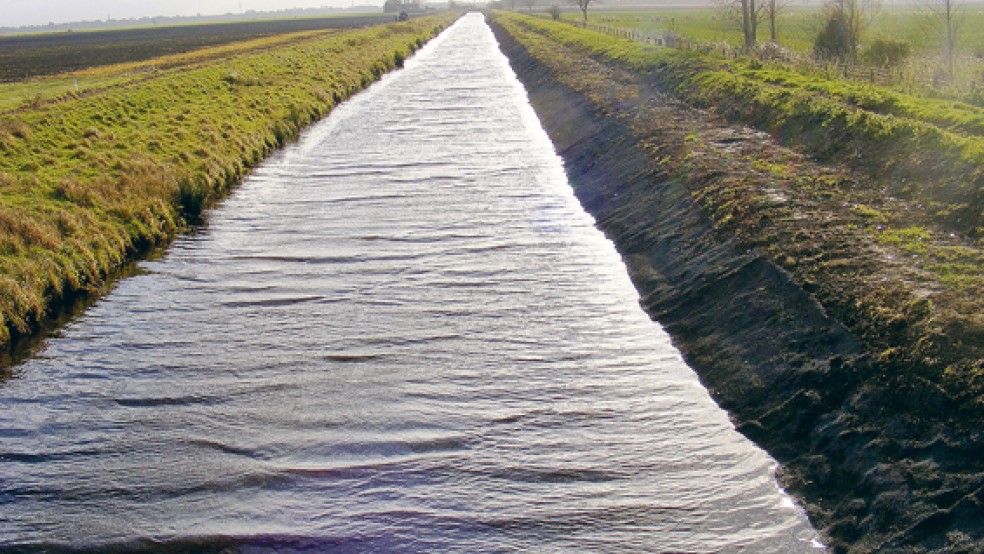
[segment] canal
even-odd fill
[[[538,551],[817,552],[816,535],[802,513],[775,483],[773,460],[735,431],[658,325],[645,316],[617,252],[575,200],[562,165],[481,14],[465,16],[394,73],[342,106],[256,170],[198,231],[186,235],[62,330],[0,386],[0,547],[217,549],[231,547],[249,551]]]

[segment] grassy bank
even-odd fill
[[[185,221],[197,219],[203,209],[233,186],[254,166],[305,126],[327,114],[333,107],[395,67],[456,17],[449,14],[365,29],[312,33],[268,41],[245,49],[188,59],[134,78],[131,66],[100,68],[97,73],[110,84],[79,93],[69,92],[0,114],[0,343],[9,346],[16,338],[32,333],[62,300],[96,288],[129,258],[169,239]]]
[[[717,400],[733,412],[738,428],[764,445],[784,463],[784,481],[801,499],[837,551],[966,549],[981,540],[984,435],[984,260],[981,237],[982,139],[975,122],[982,112],[973,106],[926,101],[883,89],[834,81],[811,80],[754,64],[664,50],[538,18],[498,13],[495,22],[561,84],[588,99],[594,114],[625,128],[645,154],[653,170],[647,183],[579,194],[622,250],[649,312],[664,322]],[[710,220],[710,232],[658,227],[661,220]],[[660,261],[687,249],[702,260],[680,258],[668,267]],[[692,201],[702,215],[677,213]],[[674,196],[675,182],[683,186],[687,199]],[[738,289],[751,282],[758,292]],[[782,335],[798,325],[801,332]]]

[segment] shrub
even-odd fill
[[[839,17],[834,14],[828,21],[825,27],[818,35],[814,43],[814,53],[817,58],[833,60],[845,59],[849,57],[851,50],[850,30],[845,22]]]
[[[554,4],[548,10],[548,12],[554,21],[560,20],[561,14],[561,10],[558,5]]]
[[[911,45],[906,41],[888,37],[881,37],[876,39],[863,51],[862,56],[866,62],[882,67],[893,67],[902,63],[911,54]]]

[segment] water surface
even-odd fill
[[[561,164],[481,15],[468,15],[386,79],[343,106],[255,172],[198,233],[181,238],[162,260],[143,263],[144,273],[123,281],[0,387],[0,544],[103,548],[111,545],[238,546],[247,551],[559,551],[814,552],[815,532],[775,483],[772,460],[733,429],[661,330],[644,315],[618,255],[574,199]]]

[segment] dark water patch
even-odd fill
[[[27,464],[32,464],[53,462],[74,459],[87,456],[93,456],[99,454],[99,451],[93,450],[69,450],[71,451],[51,452],[41,454],[37,453],[6,452],[0,451],[0,462],[15,462]]]
[[[429,234],[420,236],[392,235],[394,236],[370,235],[359,237],[360,240],[372,242],[377,241],[397,243],[418,244],[445,244],[454,241],[468,241],[481,238],[483,236],[477,235],[446,233],[440,233],[432,231]]]
[[[309,296],[307,297],[273,298],[268,298],[252,300],[222,302],[221,305],[225,307],[234,308],[259,307],[283,307],[312,302],[322,302],[328,300],[321,296]]]
[[[216,440],[204,439],[192,439],[187,441],[187,444],[195,447],[208,449],[227,454],[252,458],[258,458],[257,452],[251,449],[227,444]]]
[[[364,261],[364,257],[360,255],[354,256],[323,256],[319,257],[313,256],[270,255],[269,255],[243,255],[231,257],[235,261],[241,261],[248,262],[252,261],[263,262],[273,262],[279,264],[285,263],[288,264],[294,263],[305,264],[338,264],[355,263]]]
[[[169,406],[186,406],[198,404],[213,404],[222,402],[223,399],[213,396],[201,396],[194,395],[190,396],[170,397],[119,398],[113,401],[120,406],[134,408],[153,408]]]
[[[331,354],[323,357],[323,360],[341,363],[364,363],[378,360],[384,357],[383,355],[379,354]]]
[[[234,294],[251,294],[267,292],[277,290],[276,285],[262,285],[260,286],[245,286],[237,287],[235,286],[226,288],[228,292]]]
[[[538,483],[552,483],[556,484],[585,482],[590,483],[601,483],[618,480],[625,477],[616,471],[589,469],[561,468],[544,468],[509,467],[489,473],[490,478],[511,481]]]

